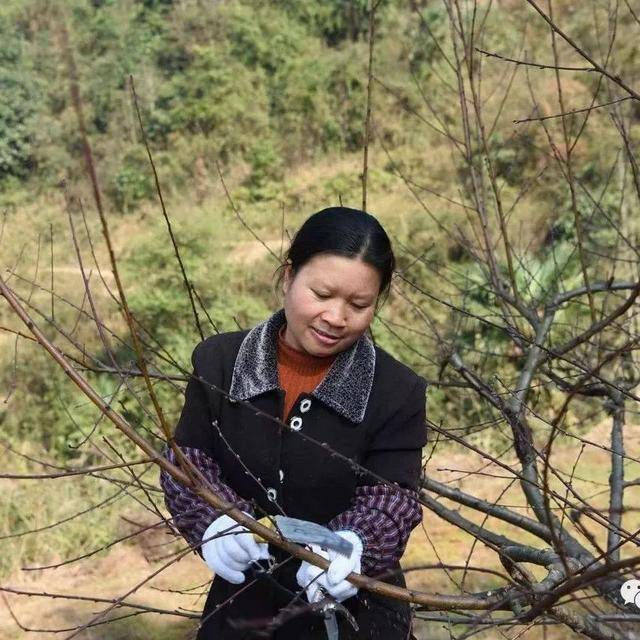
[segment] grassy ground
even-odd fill
[[[88,595],[110,598],[125,594],[163,565],[169,539],[165,531],[141,536],[135,544],[121,545],[99,559],[86,561],[79,567],[45,571],[34,574],[15,573],[4,581],[5,586],[40,592]],[[413,532],[403,563],[406,569],[442,562],[452,565],[466,565],[504,572],[494,553],[481,544],[474,545],[470,537],[426,511],[422,525]],[[471,491],[477,496],[504,504],[531,516],[530,511],[525,508],[517,484],[503,493],[508,481],[503,470],[468,453],[451,451],[438,453],[430,461],[428,471],[434,477]],[[204,601],[201,588],[188,595],[176,594],[176,590],[192,589],[208,581],[208,571],[202,562],[193,553],[168,569],[159,573],[127,599],[132,602],[173,610],[201,611]],[[68,628],[87,620],[105,605],[7,594],[6,602],[22,625],[34,629],[57,629]],[[196,625],[195,621],[154,614],[146,614],[86,630],[78,637],[87,640],[180,640],[192,638]],[[463,577],[463,572],[437,568],[407,573],[409,587],[433,593],[456,593],[494,588],[502,583],[499,577],[470,571]],[[582,455],[575,472],[574,489],[583,495],[590,496],[602,492],[602,506],[606,501],[606,484],[609,466],[607,452],[589,445]],[[483,639],[514,638],[557,640],[577,637],[564,626],[528,628],[521,626],[487,630],[476,635]],[[0,617],[0,640],[34,637],[44,639],[62,637],[60,633],[27,633],[18,629],[5,604]],[[420,640],[445,640],[462,631],[460,627],[447,628],[443,623],[417,621],[417,635]],[[559,470],[570,471],[580,448],[576,440],[564,438],[557,443],[554,461]],[[486,526],[519,542],[534,542],[498,521],[488,520]],[[586,439],[607,446],[608,427],[604,425],[586,435]],[[640,526],[640,518],[637,512],[625,514],[624,527],[633,530]],[[628,455],[638,457],[640,453],[640,438],[627,439],[626,447]],[[587,519],[587,527],[600,543],[605,543],[605,532]],[[626,477],[635,477],[640,469],[639,463],[631,462],[627,464]],[[632,505],[637,499],[640,487],[628,488],[627,502]],[[465,472],[482,468],[484,476],[466,476]],[[480,523],[480,518],[463,508],[460,512]],[[540,568],[528,566],[534,573],[541,577]]]

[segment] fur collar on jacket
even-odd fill
[[[324,379],[311,394],[313,396],[354,423],[359,423],[363,421],[373,382],[376,356],[375,348],[369,337],[365,333],[348,349],[338,354]],[[277,363],[277,349],[278,331],[286,320],[284,309],[280,309],[268,319],[249,331],[242,342],[235,362],[229,396],[236,399],[245,400],[279,387]]]

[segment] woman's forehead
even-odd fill
[[[370,289],[373,293],[377,293],[380,283],[380,276],[376,268],[360,259],[334,255],[319,255],[306,263],[301,271],[309,282],[320,284],[333,288],[348,289],[354,288],[363,293]]]

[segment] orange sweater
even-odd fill
[[[285,392],[284,420],[285,420],[300,393],[311,393],[324,378],[336,356],[317,357],[295,350],[284,341],[285,323],[281,328],[278,335],[278,346],[277,350],[278,370],[280,385]]]

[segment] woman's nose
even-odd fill
[[[332,326],[337,327],[342,327],[346,325],[346,306],[343,302],[332,300],[330,304],[327,306],[322,315],[323,320]]]

